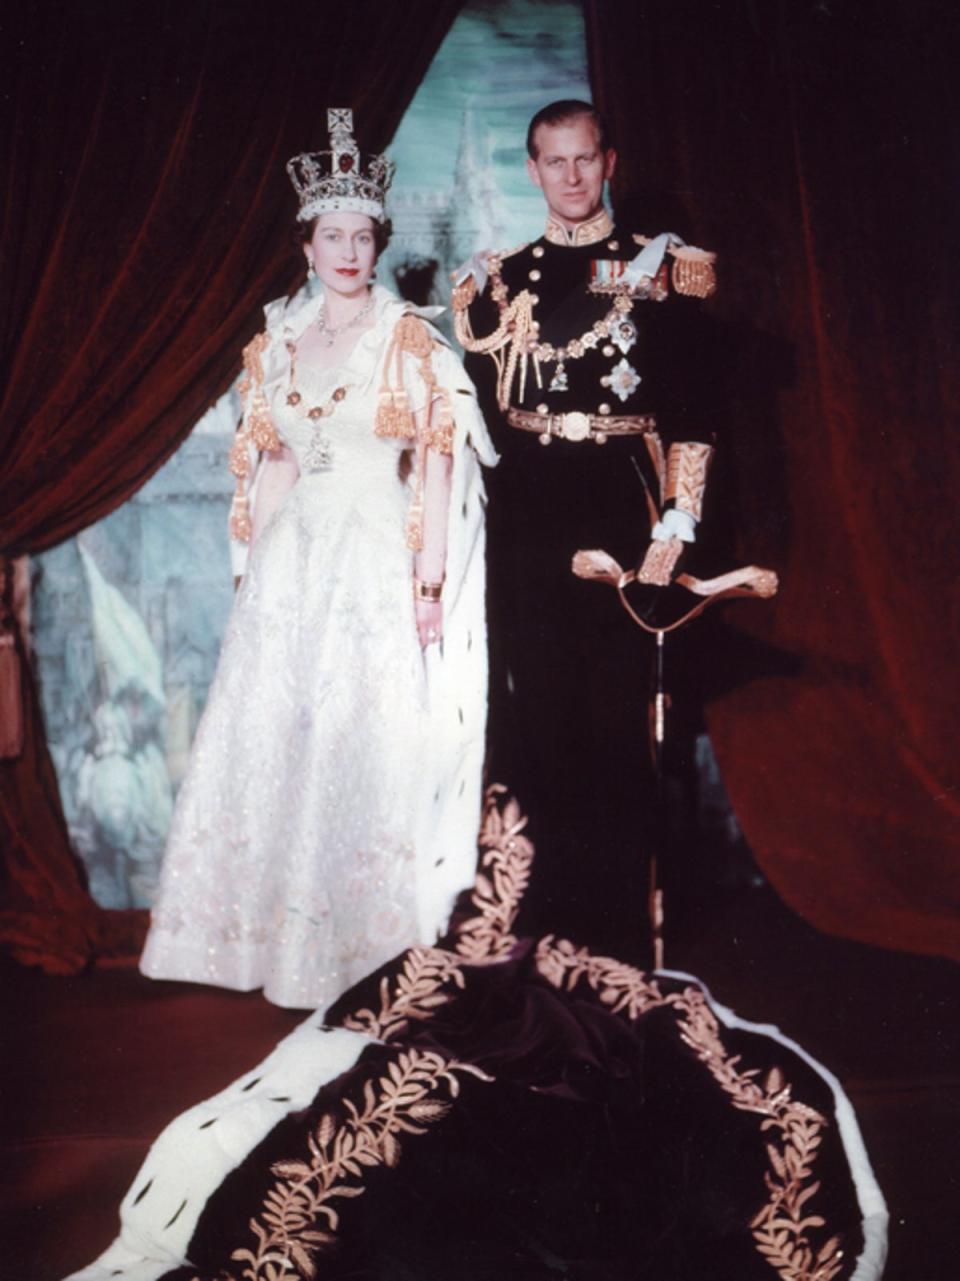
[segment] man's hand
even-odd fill
[[[415,599],[415,614],[417,630],[421,648],[426,649],[429,645],[438,643],[442,640],[443,632],[443,606],[441,601]]]
[[[644,584],[660,586],[667,586],[671,583],[674,571],[684,546],[680,538],[674,536],[666,540],[652,539],[648,547],[643,562],[637,573],[637,581]]]

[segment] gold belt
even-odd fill
[[[580,442],[590,440],[599,445],[603,444],[611,436],[642,435],[656,430],[656,418],[652,415],[616,416],[591,414],[577,411],[555,414],[543,414],[511,408],[507,412],[507,421],[511,426],[525,431],[536,432],[542,445],[549,445],[554,436],[573,442]]]

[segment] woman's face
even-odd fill
[[[321,214],[315,222],[311,238],[303,246],[308,263],[313,266],[324,288],[342,295],[350,296],[364,290],[372,277],[377,257],[372,219],[366,215],[349,212]]]

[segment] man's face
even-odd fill
[[[605,152],[600,149],[597,129],[589,116],[578,116],[560,124],[538,126],[533,139],[537,152],[536,158],[528,158],[527,165],[529,175],[534,184],[541,188],[551,213],[568,227],[584,221],[598,212],[602,205],[603,184],[614,172],[616,154],[612,149]]]

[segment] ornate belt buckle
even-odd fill
[[[560,434],[564,439],[574,442],[582,441],[588,438],[590,434],[590,418],[588,414],[577,411],[561,414]]]

